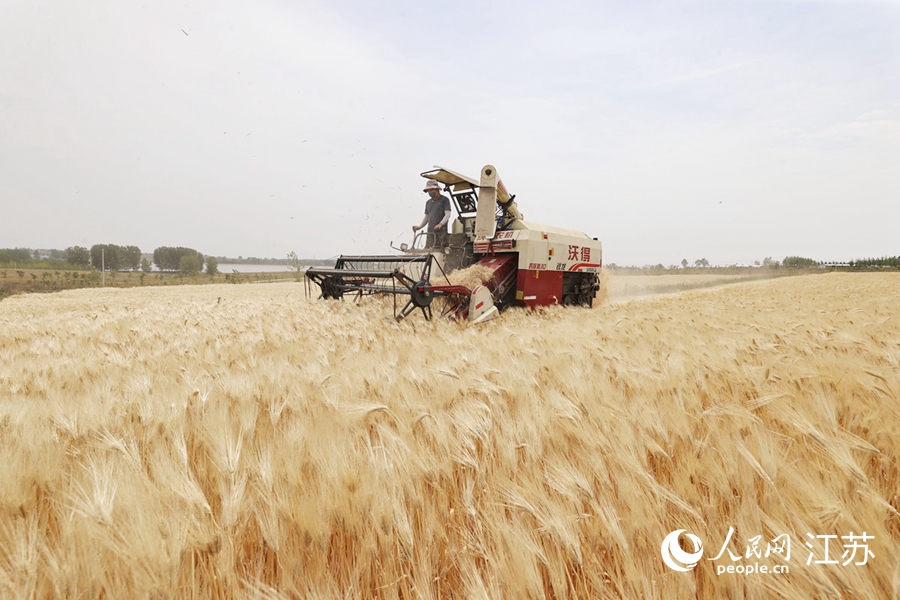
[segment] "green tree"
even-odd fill
[[[32,260],[31,254],[28,249],[20,248],[14,249],[0,249],[0,263],[26,263]]]
[[[179,270],[182,274],[191,276],[199,273],[202,265],[196,254],[186,254],[181,256],[179,263]]]
[[[218,265],[217,260],[214,256],[210,256],[206,258],[206,271],[208,275],[213,276],[218,274]]]
[[[154,250],[153,257],[153,261],[161,271],[173,271],[180,270],[180,261],[183,256],[191,255],[195,257],[200,267],[202,267],[204,259],[203,255],[197,251],[191,248],[181,247],[160,247]]]
[[[101,269],[104,264],[106,269],[110,271],[118,271],[124,266],[123,261],[125,255],[124,248],[113,244],[96,244],[91,247],[90,253],[91,257],[91,264],[97,269]]]
[[[66,260],[71,264],[79,266],[89,266],[91,263],[91,255],[88,249],[80,246],[74,246],[66,249]]]
[[[133,271],[136,271],[141,265],[141,252],[138,246],[128,246],[123,248],[122,247],[123,261],[123,265]]]
[[[303,278],[303,265],[298,257],[295,252],[291,251],[287,256],[288,260],[290,261],[289,268],[291,270],[294,272],[294,276],[297,281],[301,281]]]
[[[686,258],[681,261],[682,268],[687,268],[689,263],[688,264],[688,260]]]
[[[145,258],[141,259],[140,267],[142,271],[144,274],[149,273],[152,271],[152,266],[150,261]]]

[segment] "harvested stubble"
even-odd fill
[[[383,302],[307,302],[299,284],[76,291],[8,299],[0,303],[0,592],[4,597],[359,598],[808,598],[897,596],[900,489],[900,319],[900,276],[834,274],[759,282],[588,309],[514,310],[478,328],[414,318],[398,325],[386,320]],[[790,533],[793,543],[789,575],[717,575],[713,560],[730,527],[736,528],[731,550],[742,554],[749,538]],[[807,532],[822,536],[867,532],[873,556],[865,566],[805,565]],[[660,557],[660,543],[674,529],[686,529],[705,540],[707,555],[689,574],[667,570]]]
[[[631,298],[644,295],[680,292],[740,282],[746,282],[782,276],[790,276],[795,274],[787,270],[777,271],[763,270],[753,274],[675,274],[653,275],[625,275],[617,274],[613,276],[605,269],[601,272],[608,275],[609,288],[612,298]]]

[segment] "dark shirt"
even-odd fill
[[[445,212],[451,210],[450,200],[445,196],[441,195],[434,199],[429,198],[426,203],[425,209],[425,213],[428,217],[427,233],[433,232],[435,226],[443,220]],[[446,231],[446,226],[441,230]]]

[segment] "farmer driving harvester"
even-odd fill
[[[429,179],[426,184],[423,191],[428,194],[429,198],[426,202],[423,220],[419,225],[411,227],[415,233],[427,225],[427,238],[426,247],[443,248],[446,244],[447,225],[452,214],[450,200],[440,193],[440,188],[437,181]]]

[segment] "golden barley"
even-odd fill
[[[366,298],[359,302],[307,301],[299,284],[81,290],[4,299],[0,309],[0,597],[347,598],[727,598],[896,597],[900,592],[900,323],[900,277],[889,274],[832,274],[750,282],[628,301],[622,298],[662,288],[602,274],[600,291],[616,302],[597,301],[594,309],[508,310],[500,319],[476,326],[413,317],[400,324],[390,321],[391,300]],[[717,565],[743,563],[713,558],[733,527],[729,550],[744,557],[756,535],[761,545],[786,532],[794,542],[788,575],[716,574]],[[866,565],[806,565],[808,534],[844,536],[864,532],[873,555]],[[705,555],[690,574],[668,570],[659,554],[666,534],[682,528],[703,538]]]

